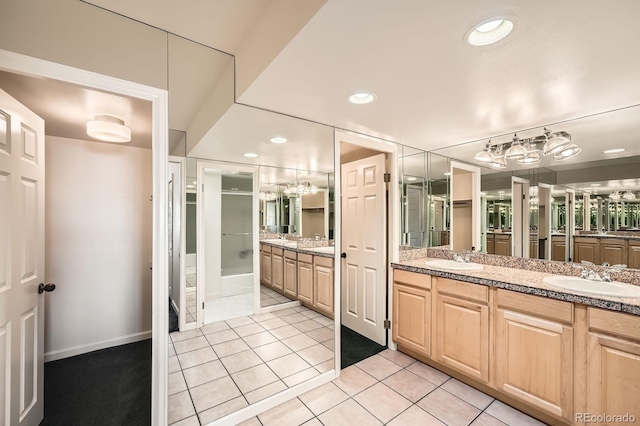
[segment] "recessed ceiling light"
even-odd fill
[[[415,177],[407,177],[407,181],[414,181],[418,178]]]
[[[253,153],[246,153],[245,152],[244,157],[249,158],[257,158],[258,156],[257,154]]]
[[[270,141],[275,144],[283,144],[287,142],[287,139],[281,136],[278,136],[271,138]]]
[[[603,153],[608,154],[618,153],[623,152],[627,149],[623,148],[616,148],[614,149],[610,149],[603,151]]]
[[[602,185],[598,183],[594,183],[589,185],[592,187],[597,187]]]
[[[469,33],[467,38],[469,43],[475,46],[485,46],[496,42],[502,39],[512,32],[514,24],[511,20],[505,19],[492,19],[477,26]]]
[[[445,172],[444,174],[445,176],[449,176],[452,174],[449,172]]]
[[[375,94],[363,91],[359,91],[351,95],[348,99],[351,103],[358,104],[367,104],[373,102],[376,98]]]

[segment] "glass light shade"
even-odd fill
[[[556,134],[552,134],[550,138],[548,138],[543,147],[543,153],[546,157],[546,155],[555,154],[563,150],[567,146],[571,143],[570,139],[559,133],[554,133]]]
[[[505,153],[505,158],[508,159],[518,159],[522,158],[526,156],[528,152],[526,148],[521,144],[517,143],[519,144],[513,144],[510,148],[509,147]]]
[[[532,164],[536,164],[540,162],[540,157],[538,153],[536,152],[528,152],[527,155],[522,158],[518,159],[517,162],[519,164],[526,164],[524,165]]]
[[[492,154],[487,150],[483,150],[475,155],[474,160],[475,162],[482,163],[491,163],[494,159]]]
[[[614,200],[619,200],[621,197],[619,191],[615,191],[609,195],[609,199],[610,198]]]
[[[505,158],[502,156],[494,156],[491,162],[487,164],[493,168],[502,169],[503,169],[507,167],[507,163]]]
[[[88,136],[102,141],[120,143],[126,143],[131,141],[131,129],[125,126],[124,121],[115,117],[103,115],[97,115],[94,120],[87,122],[87,132]]]
[[[633,193],[629,190],[627,190],[622,196],[623,199],[628,200],[632,200],[636,198],[635,194]]]
[[[582,150],[582,149],[575,144],[570,143],[561,150],[554,154],[554,161],[564,161],[574,157],[578,155]]]

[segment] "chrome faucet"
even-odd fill
[[[278,238],[281,240],[285,240],[287,239],[285,235],[283,234],[278,234]]]
[[[602,266],[609,267],[611,268],[606,270],[602,273],[602,281],[607,282],[611,282],[610,272],[613,271],[619,271],[626,268],[628,266],[624,264],[618,264],[610,265],[608,264],[610,263],[606,262]]]
[[[454,261],[464,263],[470,263],[470,259],[471,253],[467,252],[457,253],[454,250],[453,255]]]
[[[589,268],[589,269],[583,266],[578,266],[581,267],[581,278],[594,281],[602,281],[602,279],[599,275],[595,270]],[[586,265],[592,267],[596,265],[592,262],[587,261],[582,259],[581,264]]]

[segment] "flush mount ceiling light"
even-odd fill
[[[605,154],[610,154],[623,152],[627,149],[623,148],[615,148],[613,149],[609,149],[602,152]]]
[[[356,104],[367,104],[373,102],[376,98],[375,94],[363,91],[359,91],[351,95],[348,99],[351,103]]]
[[[270,141],[275,144],[283,144],[287,142],[287,139],[281,136],[278,136],[271,138]]]
[[[112,116],[104,115],[96,115],[94,120],[87,122],[87,134],[91,137],[102,141],[120,143],[131,142],[131,129],[125,126],[123,120]]]
[[[495,43],[504,38],[511,33],[514,28],[514,24],[511,20],[505,19],[491,19],[493,20],[486,21],[476,27],[468,33],[467,39],[470,44],[476,46],[483,46]]]
[[[249,152],[249,153],[242,154],[245,156],[243,157],[250,158],[257,158],[258,156],[257,154]]]

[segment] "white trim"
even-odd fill
[[[529,258],[530,231],[529,206],[529,188],[530,182],[528,179],[512,176],[511,179],[511,217],[512,215],[511,226],[512,235],[511,242],[511,255],[516,257]],[[526,196],[524,201],[520,196],[520,206],[518,210],[520,213],[520,218],[516,218],[515,212],[516,208],[515,197],[516,199],[516,191],[515,184],[520,184],[522,187],[522,195]],[[522,251],[516,250],[516,239],[520,242]],[[516,231],[516,223],[521,230],[521,234],[518,238]],[[527,206],[525,210],[524,204],[525,199]]]
[[[44,354],[44,363],[54,361],[103,349],[141,341],[149,339],[152,335],[152,330],[141,332],[115,338],[98,342],[82,345],[72,347],[48,352]]]
[[[56,80],[131,97],[152,101],[152,145],[153,167],[153,230],[152,311],[152,425],[163,425],[167,423],[168,319],[168,311],[166,303],[168,299],[167,262],[168,255],[167,216],[167,187],[168,125],[168,92],[164,90],[32,57],[0,49],[0,69],[10,72]]]
[[[270,409],[331,381],[337,378],[335,370],[330,370],[295,386],[282,391],[274,395],[245,407],[224,417],[206,425],[207,426],[235,426]]]
[[[186,181],[186,157],[168,156],[168,162],[178,163],[180,166],[180,179],[181,187],[179,188],[180,192],[181,205],[180,222],[180,272],[180,306],[177,310],[175,304],[172,298],[172,303],[174,304],[174,308],[178,314],[178,324],[179,330],[184,330],[186,325],[186,277],[187,273],[186,268],[186,193],[185,189]]]
[[[449,235],[450,248],[453,249],[453,222],[452,218],[453,206],[453,188],[454,176],[453,169],[455,168],[465,170],[472,173],[472,247],[479,251],[482,243],[481,232],[480,198],[481,186],[481,167],[470,165],[469,164],[455,161],[450,161],[450,208],[449,212],[450,218]]]
[[[262,307],[258,310],[259,314],[269,313],[285,309],[292,308],[296,307],[301,305],[300,301],[296,301],[292,300],[292,301],[279,304]]]
[[[393,318],[393,271],[390,266],[390,262],[397,262],[399,258],[400,232],[400,196],[398,186],[398,143],[346,131],[336,130],[334,134],[335,153],[334,157],[335,183],[334,209],[335,213],[334,240],[341,242],[341,212],[341,186],[340,174],[341,168],[340,143],[344,142],[390,154],[389,162],[390,166],[386,172],[390,174],[388,216],[387,255],[388,259],[386,267],[388,272],[387,281],[387,318]],[[336,299],[335,310],[336,335],[335,339],[336,359],[336,370],[340,371],[340,320],[341,306],[340,302],[341,288],[341,273],[340,250],[336,250],[335,261],[335,275],[334,279],[336,283],[335,292]],[[393,342],[389,328],[387,334],[388,349],[397,350],[397,345]]]

